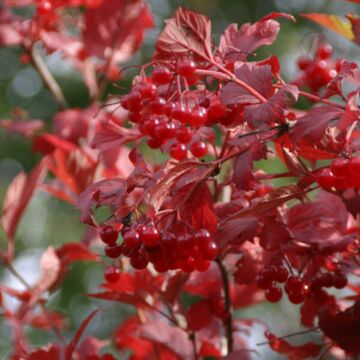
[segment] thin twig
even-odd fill
[[[225,328],[226,339],[227,341],[227,354],[232,353],[233,349],[233,338],[232,334],[233,326],[232,311],[232,307],[230,295],[230,289],[228,276],[227,271],[221,260],[217,259],[216,261],[218,265],[221,275],[223,286],[224,297],[225,305],[225,309],[226,315],[223,320],[223,324]]]
[[[39,53],[34,44],[30,52],[31,59],[34,66],[47,87],[53,96],[57,104],[61,110],[67,109],[68,105],[63,93],[58,83],[53,76]]]

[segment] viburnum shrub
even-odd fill
[[[360,290],[359,223],[360,203],[359,110],[360,71],[357,64],[334,56],[331,45],[320,40],[313,53],[298,59],[298,76],[290,82],[282,79],[279,59],[274,55],[263,60],[253,56],[259,47],[274,43],[280,27],[277,18],[294,21],[292,15],[274,12],[254,23],[227,26],[218,43],[213,40],[210,20],[205,16],[180,7],[167,22],[155,45],[155,52],[150,62],[141,66],[128,91],[100,101],[109,83],[120,79],[126,69],[118,70],[117,65],[130,57],[139,48],[144,30],[153,26],[151,12],[142,0],[24,1],[7,0],[1,9],[0,40],[3,46],[21,46],[21,61],[33,64],[57,102],[60,111],[53,116],[51,132],[40,120],[1,120],[0,125],[5,131],[19,133],[31,139],[33,151],[44,155],[30,174],[19,173],[10,185],[4,197],[1,224],[7,239],[7,249],[1,252],[2,263],[27,287],[23,292],[1,284],[1,292],[16,298],[21,303],[15,311],[2,304],[2,314],[13,329],[13,359],[116,359],[107,351],[110,340],[122,360],[128,350],[130,359],[250,359],[256,349],[248,343],[247,334],[262,328],[270,348],[291,359],[325,358],[330,351],[340,359],[360,354]],[[29,201],[37,188],[79,208],[86,231],[83,240],[46,249],[41,260],[42,276],[32,287],[14,265],[16,228]],[[134,308],[134,314],[116,327],[111,338],[101,341],[91,336],[81,338],[85,329],[94,316],[101,317],[101,308],[89,314],[72,314],[86,318],[71,340],[63,337],[65,315],[48,307],[46,293],[56,291],[74,261],[93,261],[103,263],[104,279],[99,291],[87,295],[108,302],[126,303]],[[288,300],[300,315],[301,326],[320,333],[324,340],[296,345],[272,332],[271,325],[260,320],[235,317],[233,312],[263,301],[273,303]],[[81,73],[89,90],[91,104],[85,109],[69,108],[61,90],[41,57],[57,50]],[[349,24],[334,16],[311,14],[304,16],[323,24],[357,42],[357,18],[351,14]],[[26,326],[53,330],[59,341],[36,348],[26,341]],[[282,162],[286,171],[268,173],[254,166],[261,158],[270,162],[275,158]],[[32,17],[24,18],[10,10],[22,6],[32,6]],[[273,179],[286,179],[287,185],[275,187]],[[299,98],[308,100],[307,106],[298,106]],[[73,25],[82,24],[76,33]]]

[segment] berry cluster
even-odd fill
[[[111,259],[115,259],[123,255],[130,258],[130,263],[133,268],[138,270],[146,268],[150,261],[158,272],[164,272],[168,270],[180,269],[186,272],[191,272],[195,270],[202,271],[206,271],[210,267],[211,261],[215,259],[218,253],[218,249],[217,244],[213,241],[209,231],[202,229],[191,233],[184,233],[177,236],[173,233],[168,231],[164,232],[160,232],[155,225],[135,224],[128,227],[124,227],[121,231],[123,239],[121,244],[117,243],[118,237],[118,233],[114,227],[108,225],[103,227],[100,232],[100,237],[103,242],[107,244],[105,248],[105,255]],[[113,265],[106,270],[105,279],[109,282],[115,282],[118,278],[118,271]]]
[[[360,188],[360,157],[356,157],[349,160],[342,158],[335,159],[328,168],[324,168],[318,171],[315,177],[318,184],[324,189],[335,188],[339,190],[342,190],[350,188]]]
[[[143,76],[134,83],[130,92],[121,99],[121,106],[129,111],[129,121],[138,126],[140,132],[147,137],[147,143],[149,147],[155,149],[159,148],[169,153],[171,157],[177,160],[183,160],[189,155],[188,150],[195,157],[200,158],[208,154],[208,146],[206,141],[211,139],[208,132],[201,131],[201,127],[209,126],[228,115],[228,108],[221,104],[217,96],[209,100],[206,96],[206,92],[200,92],[196,90],[190,90],[189,85],[196,83],[199,79],[194,73],[197,68],[194,61],[186,59],[180,61],[171,68],[172,64],[154,66],[151,77]],[[182,83],[186,84],[184,93],[180,90]]]
[[[321,88],[325,86],[336,76],[342,65],[343,61],[342,59],[335,60],[331,59],[333,52],[332,46],[329,44],[320,44],[316,51],[314,58],[311,58],[307,56],[302,56],[298,59],[297,63],[298,67],[302,72],[301,76],[295,81],[296,85],[303,87],[307,87],[314,92],[318,92]]]
[[[274,303],[279,301],[282,297],[283,292],[281,288],[277,283],[284,283],[284,289],[290,302],[294,304],[300,304],[309,296],[319,303],[323,303],[327,301],[329,297],[328,293],[322,288],[329,288],[334,287],[337,289],[341,289],[347,286],[348,282],[346,274],[341,270],[337,270],[333,272],[325,272],[318,275],[309,281],[298,275],[290,275],[286,267],[280,264],[281,265],[272,265],[264,267],[258,274],[256,279],[256,283],[258,287],[265,290],[265,295],[267,300]]]

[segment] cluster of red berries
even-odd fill
[[[323,189],[335,188],[339,190],[342,190],[350,188],[360,188],[360,157],[356,157],[349,160],[342,158],[335,159],[328,168],[324,168],[317,172],[315,176],[317,182]]]
[[[155,269],[159,272],[163,272],[170,270],[180,269],[186,272],[191,272],[195,270],[202,271],[206,271],[210,267],[211,261],[215,259],[218,253],[218,246],[213,240],[209,231],[203,229],[189,233],[184,233],[177,236],[171,232],[160,232],[155,225],[135,224],[128,227],[124,227],[121,231],[123,239],[121,244],[117,243],[119,235],[118,231],[112,226],[107,225],[102,228],[100,232],[100,237],[106,245],[105,250],[105,255],[111,259],[115,259],[123,255],[130,258],[130,263],[133,268],[138,270],[146,268],[149,263],[152,263]],[[105,275],[106,280],[110,282],[116,281],[118,277],[118,272],[114,266],[107,268]]]
[[[179,61],[172,69],[170,65],[154,66],[151,77],[143,78],[134,84],[129,94],[122,97],[121,104],[129,113],[129,121],[137,125],[141,133],[147,137],[147,143],[149,147],[155,149],[160,148],[168,153],[176,160],[182,160],[187,157],[189,150],[194,157],[201,158],[207,154],[208,148],[206,134],[198,130],[204,126],[209,126],[227,114],[228,109],[217,99],[210,100],[203,95],[196,91],[187,90],[180,94],[178,86],[180,78],[188,84],[199,80],[194,74],[197,68],[195,62],[188,59]]]
[[[347,286],[348,282],[346,274],[341,270],[337,270],[333,272],[326,272],[318,275],[308,283],[302,276],[290,275],[286,267],[282,265],[271,265],[263,268],[259,273],[256,279],[256,283],[258,287],[265,290],[266,299],[270,302],[274,303],[279,301],[282,297],[283,292],[281,288],[277,283],[284,283],[284,289],[288,297],[289,301],[295,304],[299,304],[303,302],[306,297],[311,297],[315,300],[320,303],[326,302],[329,296],[323,288],[329,288],[334,287],[337,289],[341,289]]]
[[[307,56],[302,56],[298,59],[297,64],[299,69],[303,72],[299,78],[295,82],[295,84],[302,87],[306,87],[310,88],[314,92],[318,92],[322,87],[327,85],[337,74],[337,73],[341,68],[343,61],[342,59],[335,60],[331,59],[333,52],[332,46],[329,44],[320,44],[316,51],[314,59]]]

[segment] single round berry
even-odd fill
[[[143,107],[143,102],[141,94],[139,91],[131,91],[126,97],[126,103],[127,109],[131,111],[132,112],[136,112],[140,111]]]
[[[170,71],[167,67],[162,66],[158,66],[154,68],[152,74],[152,78],[153,82],[160,85],[167,84],[172,80],[172,75]]]
[[[265,296],[268,301],[274,303],[279,302],[282,296],[282,292],[281,288],[277,285],[272,284],[269,288],[266,289]]]
[[[291,275],[287,280],[285,284],[285,289],[286,293],[298,293],[302,291],[304,287],[304,283],[301,277]]]
[[[196,69],[196,65],[195,62],[189,59],[183,59],[185,60],[180,60],[177,64],[177,73],[182,76],[188,78],[195,74],[194,73]]]
[[[136,88],[144,99],[151,100],[156,98],[157,96],[157,89],[156,85],[155,85],[150,82],[144,82],[142,83],[137,85]]]
[[[179,161],[185,159],[187,155],[187,150],[185,145],[180,143],[174,143],[170,148],[170,156]]]
[[[189,120],[190,124],[195,127],[199,127],[201,126],[207,122],[207,117],[208,117],[206,108],[202,107],[195,107],[191,112]]]
[[[298,58],[297,64],[300,70],[306,70],[308,68],[312,61],[309,57],[303,56],[302,56]]]
[[[163,98],[158,98],[150,102],[148,106],[151,113],[158,115],[160,115],[164,114],[165,110],[166,100]]]
[[[334,175],[329,168],[324,168],[319,171],[316,176],[316,180],[321,187],[327,189],[335,186],[336,180],[335,176]]]
[[[207,247],[210,243],[212,238],[211,239],[211,235],[209,231],[205,229],[201,229],[195,233],[195,242],[198,247],[203,248]]]
[[[51,2],[47,1],[42,1],[37,7],[37,11],[39,15],[45,15],[49,14],[52,10],[53,9],[52,6]]]
[[[346,176],[348,172],[348,162],[346,159],[342,158],[337,158],[339,159],[336,159],[331,163],[330,168],[331,172],[336,176]]]
[[[147,141],[148,146],[152,149],[157,149],[161,147],[159,146],[161,146],[163,142],[160,139],[151,137]]]
[[[210,260],[199,257],[200,258],[195,258],[195,269],[200,272],[204,272],[208,270],[210,268],[211,262]]]
[[[322,44],[324,45],[320,45],[318,49],[316,54],[318,58],[326,60],[324,59],[326,59],[330,58],[333,52],[333,49],[331,45],[329,44]]]
[[[333,286],[334,284],[334,277],[332,273],[327,272],[322,274],[321,275],[319,279],[321,286],[324,287],[329,288]]]
[[[100,237],[103,242],[109,245],[112,245],[116,243],[118,236],[118,232],[111,226],[105,226],[101,228],[100,233]]]
[[[280,283],[285,283],[288,278],[289,273],[285,266],[278,266],[275,275],[275,281],[279,282]]]
[[[159,241],[160,239],[160,235],[158,231],[155,226],[149,225],[151,226],[147,226],[143,231],[141,235],[141,240],[145,245],[152,246],[156,245]]]
[[[138,253],[131,257],[130,263],[133,268],[139,270],[144,269],[147,267],[148,263],[148,259],[144,256],[142,256],[142,255]]]
[[[302,291],[297,292],[293,291],[295,292],[289,292],[288,295],[289,301],[294,304],[298,304],[302,303],[305,299],[305,293]]]
[[[120,277],[120,273],[118,269],[114,266],[110,266],[105,270],[104,277],[107,282],[112,283],[116,282],[119,278]]]
[[[218,248],[217,244],[213,241],[211,241],[204,247],[202,247],[202,254],[206,259],[211,260],[215,259],[218,254]]]
[[[348,283],[348,280],[346,275],[343,271],[339,270],[334,273],[333,284],[333,286],[338,289],[341,289],[346,287]]]
[[[208,121],[210,124],[214,123],[227,115],[227,107],[220,103],[215,103],[208,108]]]
[[[114,244],[116,245],[107,245],[104,250],[106,256],[113,259],[117,258],[121,255],[122,251],[122,247],[118,245]]]
[[[256,280],[256,285],[261,289],[266,289],[272,286],[273,282],[269,275],[270,274],[265,271],[262,271],[257,275]]]
[[[192,138],[192,131],[188,128],[184,126],[181,127],[175,130],[175,137],[177,140],[179,142],[184,144],[189,143]]]
[[[140,240],[140,236],[138,232],[134,230],[127,231],[123,238],[125,246],[129,248],[133,248],[139,245]]]
[[[206,143],[202,141],[197,141],[199,142],[195,142],[191,145],[190,150],[193,155],[199,158],[200,158],[206,155],[207,153],[207,147]]]

